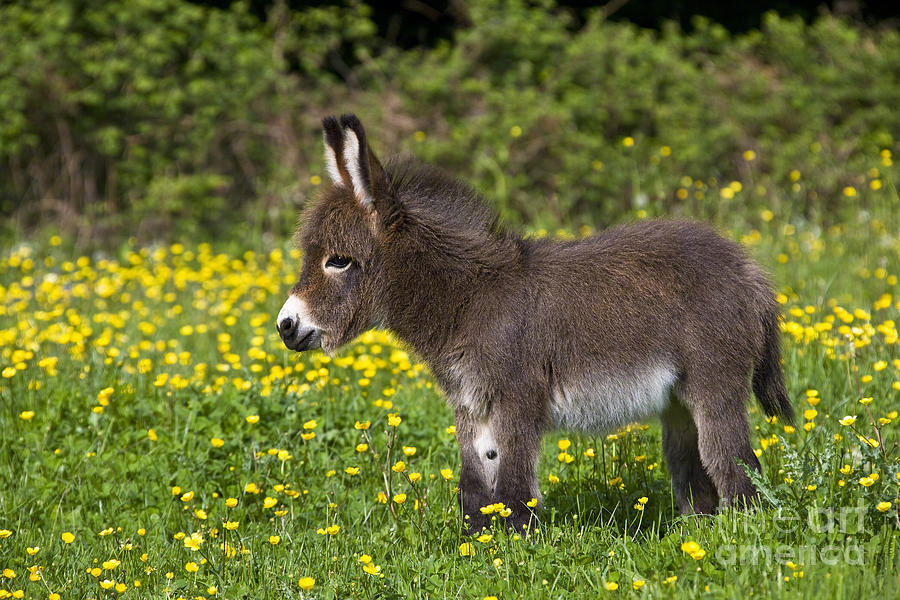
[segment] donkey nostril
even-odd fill
[[[285,317],[279,324],[279,331],[283,334],[290,332],[294,327],[294,321],[289,317]]]

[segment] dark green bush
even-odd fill
[[[290,169],[310,159],[292,148],[309,137],[295,133],[306,118],[312,131],[318,118],[309,118],[303,109],[314,96],[334,83],[319,75],[329,53],[340,43],[366,37],[365,25],[348,29],[348,20],[363,11],[328,8],[308,10],[294,32],[287,36],[293,16],[276,10],[271,24],[260,23],[239,3],[227,11],[204,8],[179,0],[94,2],[40,0],[0,6],[0,166],[0,207],[5,212],[16,211],[22,223],[52,222],[69,231],[119,230],[126,235],[136,229],[148,236],[164,234],[189,235],[202,228],[207,235],[235,223],[246,229],[244,211],[259,228],[272,228],[271,219],[280,217],[296,176]],[[286,55],[299,60],[293,75],[287,74]]]
[[[99,219],[135,214],[143,216],[157,211],[194,217],[195,193],[174,192],[159,196],[161,188],[184,188],[184,182],[227,178],[235,190],[250,197],[255,193],[255,179],[266,175],[271,158],[266,147],[266,118],[277,110],[277,68],[260,25],[237,9],[229,12],[206,10],[177,0],[91,3],[44,0],[0,8],[0,36],[6,41],[0,60],[4,92],[0,133],[0,156],[9,175],[0,189],[4,197],[37,203],[36,215],[70,219],[85,215]]]
[[[365,5],[356,2],[292,12],[279,3],[263,24],[238,3],[228,10],[203,8],[178,0],[90,3],[73,0],[39,0],[0,7],[0,213],[13,214],[24,227],[49,223],[71,232],[143,236],[286,234],[297,207],[315,187],[309,176],[322,173],[318,123],[324,114],[356,111],[368,125],[378,153],[411,152],[475,183],[511,220],[549,227],[607,224],[636,214],[688,214],[711,219],[755,220],[761,208],[826,222],[844,217],[847,186],[859,191],[849,208],[888,209],[897,204],[891,159],[880,150],[896,150],[900,121],[900,34],[823,17],[811,25],[769,15],[761,30],[734,37],[721,27],[698,19],[690,35],[671,25],[658,32],[604,20],[598,11],[578,28],[550,2],[480,0],[469,4],[471,26],[434,48],[403,51],[377,39]],[[884,185],[881,194],[862,193],[874,178]]]
[[[406,112],[428,115],[422,126],[438,134],[422,150],[427,158],[473,178],[481,188],[494,194],[509,214],[548,225],[615,221],[639,207],[662,213],[685,212],[711,217],[748,206],[790,204],[785,208],[819,218],[839,208],[845,186],[865,186],[870,167],[885,167],[878,150],[894,148],[900,125],[898,74],[900,70],[900,36],[894,31],[872,32],[826,16],[810,26],[769,14],[761,31],[734,37],[720,27],[700,20],[690,36],[671,26],[660,33],[603,21],[599,12],[574,34],[554,14],[521,3],[514,11],[473,11],[474,25],[452,44],[425,55],[406,57],[400,72],[417,74],[399,77]],[[723,208],[721,195],[702,192],[733,180],[742,182],[742,190]],[[677,194],[684,176],[702,187],[682,201]],[[802,175],[797,192],[789,173],[796,170]],[[756,153],[752,161],[744,159],[747,149]]]

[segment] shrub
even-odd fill
[[[734,37],[719,26],[698,19],[693,33],[687,35],[672,24],[659,33],[603,20],[601,11],[593,14],[583,28],[573,32],[552,12],[519,3],[515,10],[473,10],[473,27],[445,46],[427,54],[407,56],[398,78],[407,113],[428,113],[423,126],[438,133],[421,151],[427,158],[468,176],[498,199],[507,213],[525,221],[549,225],[611,222],[644,207],[659,213],[691,213],[712,218],[764,205],[785,204],[784,209],[823,219],[840,207],[844,187],[865,185],[870,168],[890,166],[890,161],[879,161],[879,150],[896,147],[891,132],[900,130],[900,114],[891,108],[896,102],[895,74],[900,64],[900,35],[893,31],[869,31],[828,16],[806,26],[801,20],[767,15],[762,30]],[[694,193],[693,189],[717,188],[736,179],[744,193],[723,206],[719,194]],[[792,185],[791,171],[801,173],[800,185]],[[687,197],[677,191],[681,185],[692,190]]]
[[[366,121],[378,153],[411,152],[472,182],[512,221],[545,227],[600,226],[639,214],[689,215],[733,223],[754,223],[763,208],[780,217],[836,222],[861,209],[891,216],[897,203],[892,159],[900,117],[894,108],[900,61],[900,32],[873,30],[825,15],[811,25],[769,14],[759,31],[733,36],[720,26],[697,18],[691,34],[670,23],[659,32],[605,20],[597,10],[580,26],[549,2],[480,0],[469,5],[469,26],[435,47],[401,50],[376,37],[367,6],[358,2],[292,11],[277,2],[263,24],[238,3],[226,10],[199,7],[180,0],[94,3],[84,7],[72,0],[0,5],[0,38],[10,41],[0,60],[0,212],[16,214],[25,226],[51,221],[69,231],[154,237],[287,234],[298,206],[314,189],[322,170],[318,120],[327,113],[356,112]],[[862,193],[877,184],[884,192]]]

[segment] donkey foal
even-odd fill
[[[740,463],[761,468],[749,442],[745,404],[751,388],[767,414],[793,418],[780,367],[778,311],[767,276],[738,246],[699,224],[682,221],[648,221],[610,229],[594,237],[572,242],[524,239],[503,231],[495,215],[470,187],[430,167],[395,159],[382,166],[368,145],[362,125],[354,115],[324,119],[325,159],[333,183],[304,212],[296,238],[304,254],[301,274],[277,318],[276,326],[286,346],[297,352],[319,347],[330,353],[372,326],[387,327],[414,349],[429,366],[454,409],[461,455],[460,502],[470,531],[490,524],[479,508],[500,501],[512,510],[506,522],[520,528],[533,516],[526,503],[540,497],[535,469],[542,433],[556,427],[599,432],[658,415],[662,421],[664,452],[681,512],[714,512],[720,503],[748,502],[758,495]]]

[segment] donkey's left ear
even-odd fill
[[[387,180],[383,168],[367,143],[365,131],[359,119],[355,115],[350,114],[341,116],[339,123],[333,116],[323,120],[326,146],[326,162],[329,173],[335,184],[349,188],[362,207],[372,214],[376,211],[376,199],[388,193]]]

